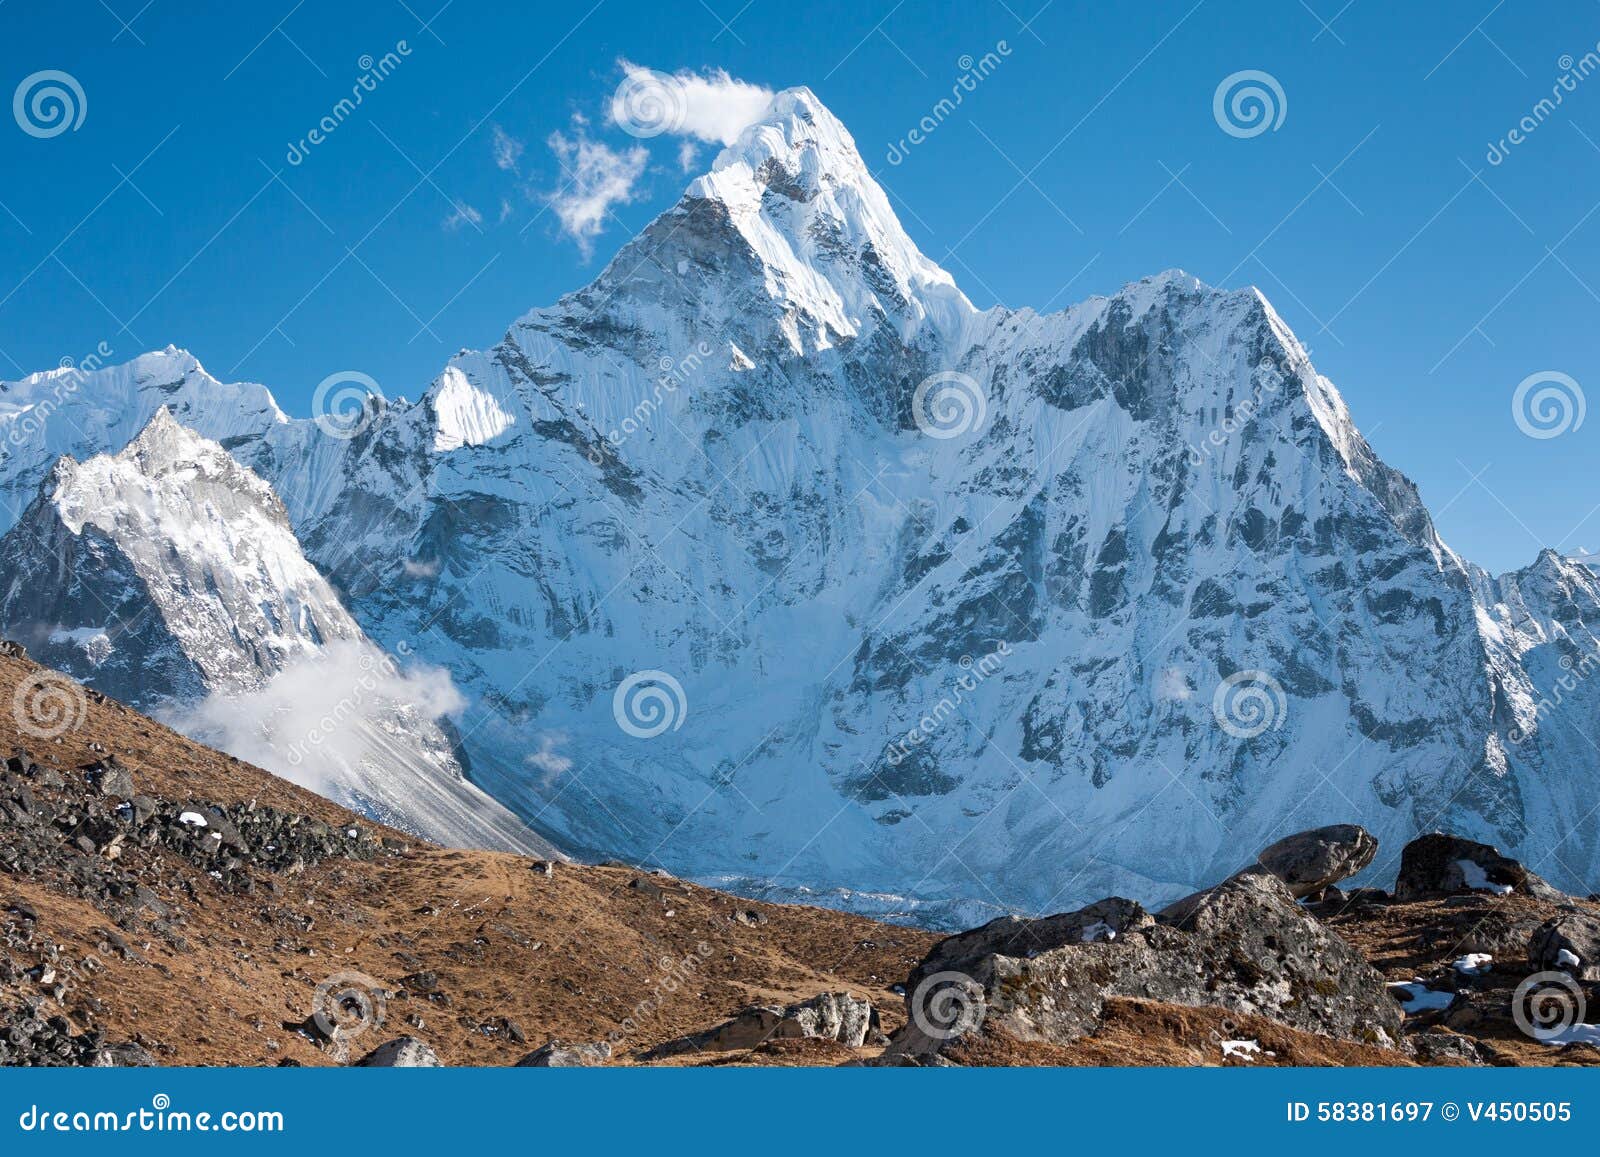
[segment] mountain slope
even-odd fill
[[[306,551],[372,638],[448,669],[469,697],[460,725],[476,782],[571,851],[632,856],[735,887],[953,923],[996,906],[1051,910],[1113,892],[1172,897],[1237,867],[1238,851],[1320,823],[1357,819],[1395,849],[1418,830],[1441,826],[1516,849],[1540,873],[1585,893],[1600,876],[1600,831],[1589,808],[1600,757],[1584,739],[1582,710],[1538,710],[1561,660],[1593,662],[1600,590],[1585,567],[1550,558],[1498,580],[1458,558],[1439,539],[1413,485],[1372,453],[1335,390],[1259,292],[1218,290],[1172,271],[1054,314],[975,308],[907,236],[842,126],[806,89],[788,91],[586,288],[517,320],[494,349],[457,355],[417,402],[372,408],[349,439],[285,417],[253,387],[212,385],[185,354],[141,358],[134,410],[172,387],[196,429],[225,431],[229,452],[275,483]],[[88,375],[67,408],[131,388],[121,370]],[[32,378],[0,390],[23,416],[42,389]]]
[[[162,711],[189,731],[213,738],[351,806],[403,827],[478,846],[542,847],[520,823],[464,781],[449,737],[435,720],[455,703],[447,681],[412,678],[369,640],[330,586],[304,557],[274,490],[213,442],[181,427],[164,407],[119,454],[58,461],[22,518],[0,540],[7,567],[0,593],[0,628],[39,658],[120,699]]]

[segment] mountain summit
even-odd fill
[[[741,889],[950,922],[995,907],[1056,910],[1108,894],[1173,897],[1238,868],[1239,851],[1324,823],[1358,821],[1394,850],[1423,829],[1446,828],[1515,850],[1541,875],[1580,890],[1600,872],[1600,827],[1588,805],[1600,763],[1582,728],[1600,694],[1584,678],[1600,647],[1600,575],[1551,554],[1517,575],[1490,577],[1442,544],[1414,486],[1371,451],[1336,390],[1258,291],[1216,289],[1174,270],[1052,314],[975,307],[909,239],[844,129],[807,89],[789,90],[587,287],[518,319],[493,349],[458,354],[416,402],[371,411],[348,439],[281,415],[262,387],[214,385],[167,353],[81,377],[53,420],[38,423],[49,374],[0,387],[0,424],[28,435],[0,470],[0,488],[37,488],[55,452],[115,451],[132,433],[102,417],[108,402],[146,416],[171,397],[175,415],[273,484],[302,547],[368,636],[448,670],[469,699],[459,725],[474,782],[571,852],[637,858]]]

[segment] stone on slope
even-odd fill
[[[437,1055],[429,1045],[415,1037],[405,1036],[383,1043],[354,1063],[354,1067],[441,1067],[442,1063]]]
[[[1067,1044],[1097,1030],[1107,998],[1124,997],[1264,1016],[1294,1028],[1381,1046],[1393,1046],[1400,1038],[1401,1015],[1379,975],[1360,954],[1301,908],[1285,884],[1263,869],[1249,869],[1164,911],[1157,922],[1135,922],[1114,939],[1095,939],[1017,955],[994,952],[990,938],[964,934],[935,946],[908,992],[909,1024],[897,1037],[890,1051],[920,1054],[940,1051],[949,1042],[981,1029],[996,1028],[1020,1040]],[[935,959],[941,967],[933,972],[924,966]]]
[[[1114,896],[1072,912],[1033,919],[1007,915],[971,930],[956,934],[938,942],[911,974],[905,985],[910,993],[929,975],[960,969],[975,960],[979,971],[973,977],[984,981],[983,965],[997,956],[1028,957],[1066,945],[1113,940],[1130,930],[1150,925],[1155,920],[1138,902]]]
[[[1405,901],[1429,896],[1481,892],[1496,894],[1518,893],[1548,900],[1562,900],[1565,896],[1514,859],[1504,856],[1493,846],[1442,833],[1429,833],[1411,841],[1404,848],[1394,894],[1397,900]]]
[[[1582,981],[1600,981],[1600,918],[1580,912],[1568,912],[1547,921],[1534,931],[1528,942],[1527,952],[1530,965],[1540,971],[1566,971]]]
[[[568,1045],[556,1040],[552,1040],[518,1060],[514,1067],[592,1067],[604,1065],[612,1056],[612,1046],[606,1041]]]
[[[646,1054],[647,1060],[689,1052],[723,1051],[754,1048],[770,1040],[811,1038],[835,1041],[850,1047],[861,1047],[878,1024],[878,1017],[870,1002],[847,993],[824,993],[786,1007],[774,1005],[754,1005],[741,1010],[731,1019],[712,1029],[664,1043]]]
[[[1363,828],[1354,824],[1337,824],[1297,833],[1274,843],[1259,854],[1258,863],[1285,883],[1296,898],[1314,895],[1360,872],[1372,862],[1378,847],[1377,840]]]

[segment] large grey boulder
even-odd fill
[[[1372,863],[1378,848],[1378,841],[1360,825],[1338,824],[1297,833],[1274,843],[1259,854],[1257,863],[1285,883],[1296,898],[1314,895],[1358,873]]]
[[[1540,971],[1565,971],[1582,981],[1600,981],[1600,918],[1582,912],[1569,912],[1556,916],[1538,927],[1529,938],[1527,951],[1530,965]]]
[[[603,1065],[610,1060],[613,1052],[611,1044],[606,1041],[569,1045],[553,1040],[516,1061],[515,1067],[593,1067]]]
[[[878,1017],[870,1002],[847,993],[824,993],[793,1005],[754,1005],[741,1010],[731,1019],[713,1029],[667,1042],[646,1054],[646,1059],[696,1052],[750,1049],[775,1039],[820,1039],[834,1041],[852,1047],[861,1047],[878,1024]]]
[[[442,1067],[442,1062],[430,1046],[417,1038],[406,1036],[385,1042],[354,1063],[354,1067]]]
[[[1029,957],[1067,945],[1114,940],[1128,931],[1154,923],[1154,919],[1138,902],[1113,896],[1072,912],[1031,919],[1006,915],[969,931],[953,935],[937,943],[913,971],[905,984],[908,994],[927,977],[944,971],[966,971],[969,964],[979,969],[973,979],[987,980],[986,963],[997,956]]]
[[[1072,942],[1030,953],[994,952],[995,937],[964,934],[936,944],[908,987],[909,1024],[895,1038],[890,1051],[923,1054],[939,1051],[968,1033],[997,1028],[1020,1040],[1067,1044],[1097,1030],[1108,998],[1125,997],[1264,1016],[1299,1029],[1384,1047],[1399,1042],[1402,1018],[1381,977],[1360,954],[1301,908],[1287,886],[1270,872],[1251,868],[1164,911],[1155,921],[1132,919],[1118,936]],[[1104,901],[1090,908],[1103,915],[1110,904],[1127,905],[1127,901]]]
[[[1500,894],[1518,893],[1549,900],[1566,899],[1564,895],[1514,859],[1505,856],[1492,846],[1442,833],[1429,833],[1411,841],[1403,850],[1395,894],[1397,900],[1405,901],[1440,895],[1469,893]]]

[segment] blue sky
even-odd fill
[[[1512,394],[1529,375],[1558,371],[1584,388],[1600,388],[1600,74],[1571,82],[1556,109],[1533,110],[1600,40],[1600,4],[1349,0],[1146,3],[778,3],[774,0],[518,5],[436,0],[179,5],[175,0],[12,0],[0,7],[0,77],[7,93],[42,69],[70,73],[85,94],[82,124],[50,138],[0,130],[0,376],[11,377],[110,345],[118,359],[171,342],[191,349],[218,376],[267,382],[291,412],[306,413],[314,384],[339,369],[370,373],[390,395],[416,396],[456,349],[492,344],[515,316],[587,281],[621,242],[676,199],[686,181],[675,138],[637,141],[605,121],[623,58],[660,70],[715,69],[772,89],[807,83],[846,122],[919,245],[950,269],[976,303],[1057,307],[1174,265],[1219,285],[1258,284],[1308,345],[1381,455],[1417,481],[1452,546],[1495,570],[1526,564],[1541,544],[1600,549],[1600,493],[1591,471],[1600,415],[1553,438],[1529,438],[1512,418]],[[548,139],[648,149],[648,162],[587,257],[544,198],[563,182]],[[1270,73],[1284,94],[1282,123],[1250,138],[1223,132],[1212,109],[1219,82],[1242,69]],[[890,151],[978,58],[1005,42],[1005,58],[926,139],[894,164]],[[286,155],[381,56],[408,49],[357,110],[294,165]],[[1494,165],[1485,154],[1527,115],[1538,123]]]

